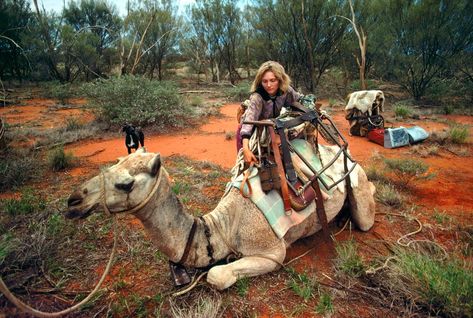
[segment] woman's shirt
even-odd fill
[[[299,99],[302,95],[296,91],[291,87],[283,94],[280,90],[276,96],[272,97],[266,92],[262,86],[259,86],[256,92],[252,93],[249,99],[250,103],[244,114],[243,121],[255,121],[279,117],[282,107],[286,106],[290,106]],[[243,138],[250,138],[254,128],[254,125],[250,124],[243,124],[241,128],[240,135]]]

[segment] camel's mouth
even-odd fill
[[[85,210],[77,208],[77,207],[69,205],[69,209],[65,212],[65,217],[69,219],[84,219],[91,215],[93,211],[97,208],[98,204],[98,203],[94,205],[93,205],[89,208]]]

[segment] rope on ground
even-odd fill
[[[175,297],[183,295],[192,290],[198,283],[208,272],[209,271],[204,271],[206,272],[201,273],[190,285],[185,288],[178,291],[172,294],[173,297]]]

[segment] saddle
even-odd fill
[[[273,189],[280,190],[283,201],[286,214],[291,214],[292,210],[300,211],[309,205],[312,201],[317,200],[316,209],[324,234],[328,238],[327,218],[325,212],[323,195],[319,183],[320,180],[327,190],[346,178],[350,187],[349,173],[353,170],[355,165],[348,171],[347,159],[349,159],[354,163],[347,151],[348,144],[329,117],[322,113],[317,109],[310,109],[297,102],[291,106],[298,111],[298,116],[289,118],[277,118],[272,120],[258,121],[247,121],[243,123],[253,124],[258,127],[265,127],[269,132],[271,139],[270,155],[265,159],[272,159],[273,160],[262,161],[259,172],[263,191],[269,191]],[[331,142],[339,146],[340,150],[332,162],[343,152],[346,172],[342,179],[329,186],[320,177],[320,173],[324,171],[327,167],[323,168],[322,171],[318,171],[291,145],[285,131],[309,122],[314,126],[319,127],[324,131],[324,135],[329,137]],[[291,158],[291,151],[297,155],[308,168],[313,172],[312,176],[307,176],[303,174],[297,166],[295,167]],[[327,125],[321,121],[328,118],[330,125]],[[338,139],[341,138],[343,143]]]

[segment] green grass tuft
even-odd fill
[[[72,166],[74,158],[73,154],[69,152],[70,153],[65,152],[63,147],[59,147],[50,152],[49,157],[49,164],[50,168],[54,171],[61,171],[66,169]]]
[[[337,270],[352,277],[359,277],[364,273],[365,267],[361,258],[357,251],[357,243],[353,238],[349,240],[340,243],[336,242],[335,249],[337,255],[335,261],[335,266]]]

